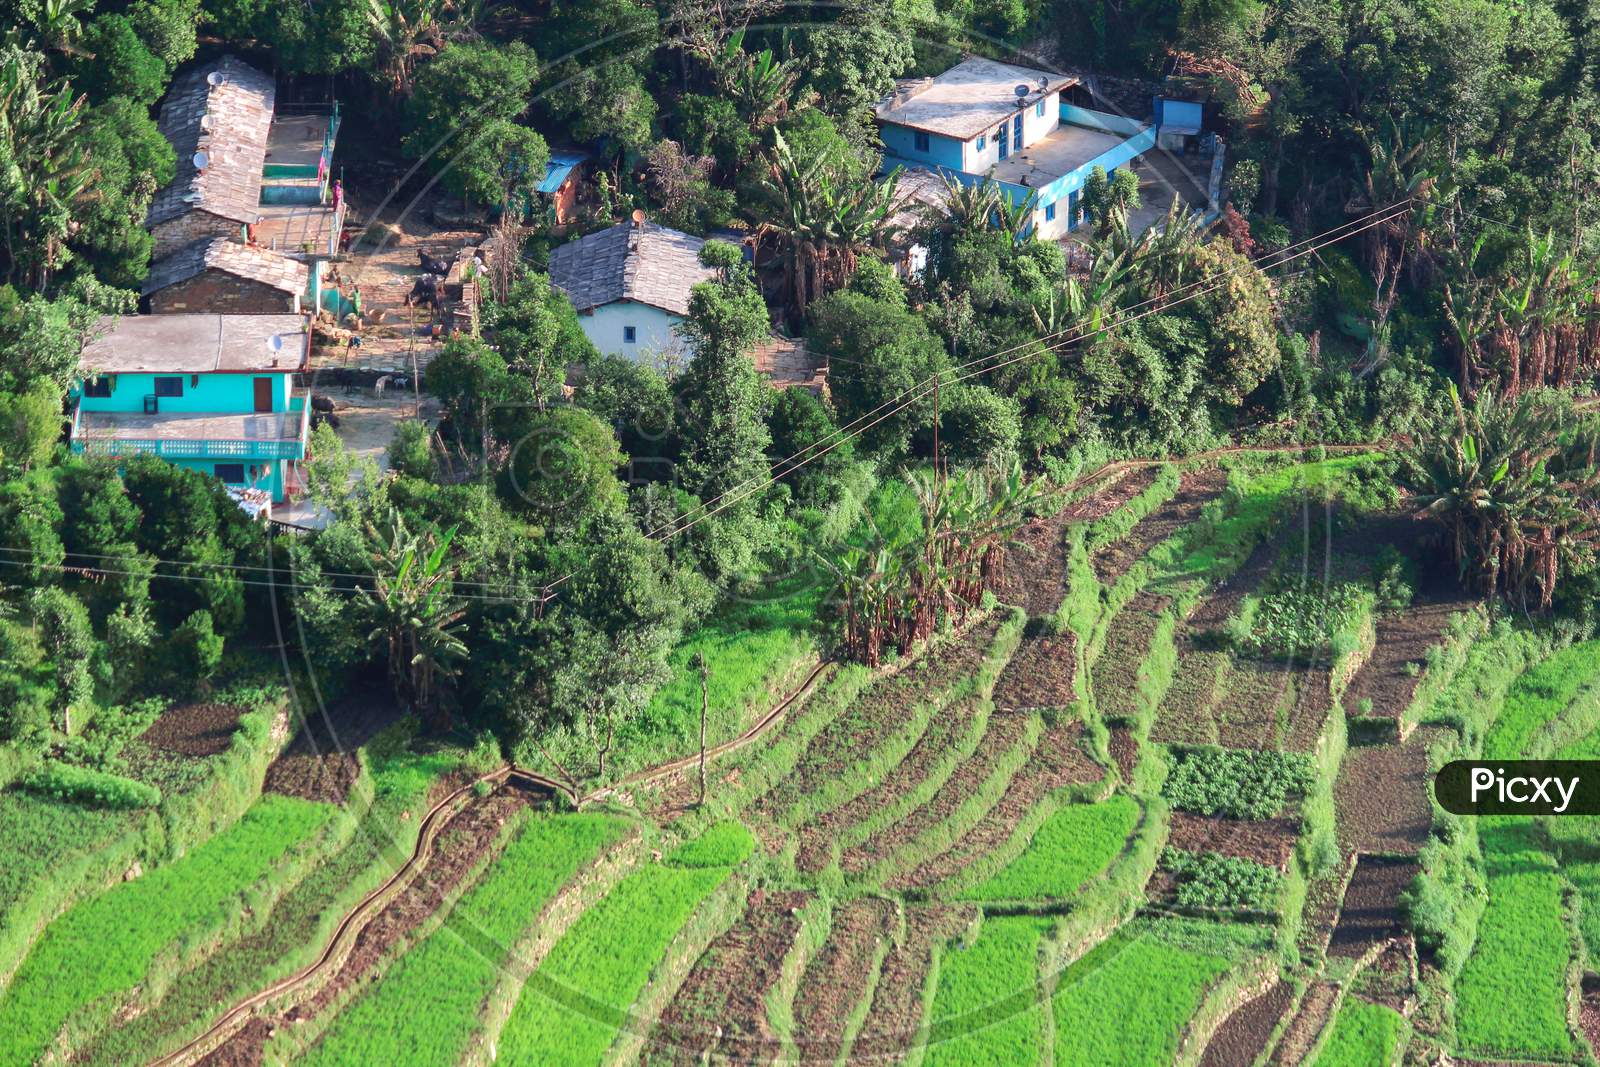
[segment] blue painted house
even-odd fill
[[[282,502],[299,482],[299,466],[306,456],[309,411],[306,392],[295,390],[294,377],[307,369],[309,342],[305,319],[297,315],[166,314],[130,316],[109,323],[82,351],[74,392],[71,448],[76,452],[117,457],[147,453],[218,478],[230,486],[264,491],[273,502]]]
[[[1156,145],[1157,130],[1153,125],[1073,105],[1061,95],[1079,83],[1074,77],[973,57],[935,77],[905,82],[876,108],[887,169],[897,166],[935,170],[971,185],[991,178],[1015,205],[1034,197],[1033,228],[1042,239],[1058,238],[1076,227],[1081,219],[1079,197],[1084,181],[1097,165],[1111,173]]]

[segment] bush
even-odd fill
[[[174,630],[166,645],[167,665],[172,686],[179,692],[189,693],[201,688],[215,673],[221,661],[224,645],[224,638],[215,632],[211,613],[203,608],[194,612]]]
[[[1260,910],[1272,910],[1282,884],[1282,876],[1277,870],[1246,859],[1211,853],[1195,853],[1168,847],[1162,854],[1161,865],[1177,878],[1177,903],[1182,907]]]
[[[1175,807],[1205,815],[1219,815],[1248,819],[1266,819],[1277,815],[1291,798],[1304,795],[1314,781],[1314,762],[1309,755],[1297,753],[1200,748],[1175,751],[1173,768],[1161,792]]]
[[[392,468],[407,476],[427,479],[432,476],[434,466],[431,445],[431,432],[426,422],[420,419],[404,419],[396,424],[389,448],[389,460]]]
[[[133,810],[152,807],[160,803],[161,793],[157,788],[125,777],[50,760],[39,769],[25,777],[21,784],[31,792],[61,800],[116,810]]]

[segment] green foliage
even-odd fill
[[[406,107],[406,127],[400,145],[409,158],[430,160],[436,170],[451,164],[443,179],[452,190],[495,204],[503,203],[502,192],[543,178],[545,142],[531,131],[521,132],[510,121],[525,111],[539,67],[537,57],[525,43],[496,44],[485,40],[455,44],[420,69]],[[508,156],[495,154],[501,150],[528,155],[526,172]]]
[[[215,633],[210,613],[202,609],[195,612],[173,631],[164,648],[164,674],[170,687],[179,693],[188,694],[204,688],[205,684],[216,672],[221,662],[224,643],[223,637]]]
[[[625,1024],[626,1014],[677,931],[700,904],[729,876],[726,868],[684,868],[651,865],[628,875],[595,906],[585,911],[556,944],[527,983],[502,1032],[497,1051],[507,1062],[536,1063],[550,1067],[590,1067],[599,1063]],[[559,990],[582,989],[589,1007],[573,1008]]]
[[[1040,1063],[1045,1037],[1044,1005],[1031,995],[1038,983],[1040,942],[1052,931],[1054,920],[1029,917],[986,917],[976,938],[969,944],[953,944],[938,954],[937,985],[929,1016],[928,1053],[923,1062],[930,1067],[949,1067],[979,1063]]]
[[[426,421],[419,419],[404,419],[397,422],[388,450],[390,467],[407,476],[426,479],[433,473],[434,463],[431,445],[432,431]]]
[[[1334,658],[1336,639],[1354,630],[1372,606],[1373,593],[1356,582],[1334,582],[1308,587],[1303,580],[1280,574],[1269,582],[1247,617],[1241,617],[1243,633],[1230,630],[1240,647],[1265,656]]]
[[[516,442],[503,475],[502,495],[518,504],[527,517],[554,533],[576,532],[601,517],[621,514],[625,492],[616,472],[627,461],[608,426],[580,407],[557,406],[529,419],[526,436]]]
[[[108,12],[98,16],[89,26],[85,34],[87,54],[75,74],[75,82],[86,90],[97,102],[121,96],[146,105],[154,103],[164,92],[170,69],[141,39],[133,19],[127,15]]]
[[[735,867],[750,855],[755,847],[754,837],[742,823],[732,820],[715,823],[695,838],[682,844],[666,855],[664,862],[673,866],[694,868]]]
[[[160,803],[161,793],[158,788],[124,777],[48,759],[42,767],[22,778],[21,787],[42,796],[112,810],[133,810],[152,807]]]
[[[661,481],[668,477],[681,446],[676,434],[674,400],[669,383],[659,371],[648,365],[621,355],[601,355],[586,362],[574,398],[577,403],[610,426],[630,461],[630,481]]]
[[[773,405],[769,424],[772,437],[771,452],[775,466],[779,464],[786,470],[785,481],[793,487],[795,502],[803,506],[827,506],[840,496],[842,472],[854,462],[854,442],[849,436],[840,432],[829,403],[803,388],[790,388],[779,393]]]
[[[375,985],[367,985],[357,1000],[340,1012],[329,1031],[301,1062],[313,1066],[422,1060],[442,1063],[460,1057],[477,1028],[480,1008],[502,978],[501,971],[519,937],[537,920],[550,900],[583,866],[622,834],[628,824],[611,816],[580,814],[530,818],[481,877],[451,909],[445,924],[400,957]],[[416,1010],[422,1000],[430,1005],[427,1011]],[[500,958],[484,950],[490,945]]]
[[[1312,1067],[1369,1067],[1393,1063],[1407,1025],[1403,1017],[1390,1008],[1368,1002],[1347,994],[1339,1010],[1330,1034],[1312,1062]]]
[[[1130,797],[1119,794],[1099,803],[1065,805],[1048,817],[1033,836],[1024,852],[998,873],[960,895],[964,900],[1038,900],[1070,898],[1087,880],[1107,868],[1123,848],[1140,817],[1139,804]]]
[[[1289,801],[1304,794],[1312,783],[1315,771],[1312,759],[1303,753],[1196,748],[1175,750],[1172,769],[1161,792],[1176,808],[1201,814],[1263,820],[1278,815]]]
[[[1177,881],[1176,903],[1182,907],[1269,911],[1274,909],[1283,884],[1282,875],[1277,870],[1249,860],[1212,853],[1194,853],[1168,847],[1162,854],[1161,865],[1173,874]]]
[[[49,926],[0,998],[0,1064],[32,1064],[72,1014],[103,997],[132,991],[161,953],[175,951],[184,933],[193,926],[211,922],[228,901],[254,884],[328,820],[334,809],[294,798],[274,796],[264,798],[231,828],[196,849],[182,860],[122,884],[73,909]]]

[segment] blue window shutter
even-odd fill
[[[928,133],[923,131],[915,131],[914,136],[914,142],[915,150],[921,152],[928,152],[930,147],[930,141]]]
[[[624,339],[625,343],[636,343],[636,327],[632,326],[624,326]]]
[[[1035,112],[1037,117],[1043,117],[1045,113],[1045,101],[1042,99],[1037,102]]]
[[[986,135],[980,134],[977,139],[976,146],[977,150],[981,151],[985,150],[987,140]]]
[[[1056,216],[1056,204],[1052,202],[1045,207],[1045,217],[1047,221],[1053,221]]]

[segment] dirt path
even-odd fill
[[[706,948],[652,1030],[641,1058],[648,1067],[691,1067],[711,1060],[744,1063],[769,1062],[781,1048],[767,1021],[765,996],[777,979],[784,959],[801,927],[798,912],[810,898],[809,892],[768,893],[758,889],[751,897],[744,915]]]
[[[796,1046],[802,1063],[832,1063],[843,1053],[854,1014],[868,1006],[863,1003],[873,985],[892,936],[897,915],[895,903],[881,898],[866,897],[837,904],[829,937],[803,974],[794,1008]]]
[[[1294,988],[1280,980],[1263,993],[1244,1003],[1225,1019],[1212,1036],[1200,1061],[1200,1067],[1251,1067],[1266,1048],[1278,1023],[1293,1005]]]

